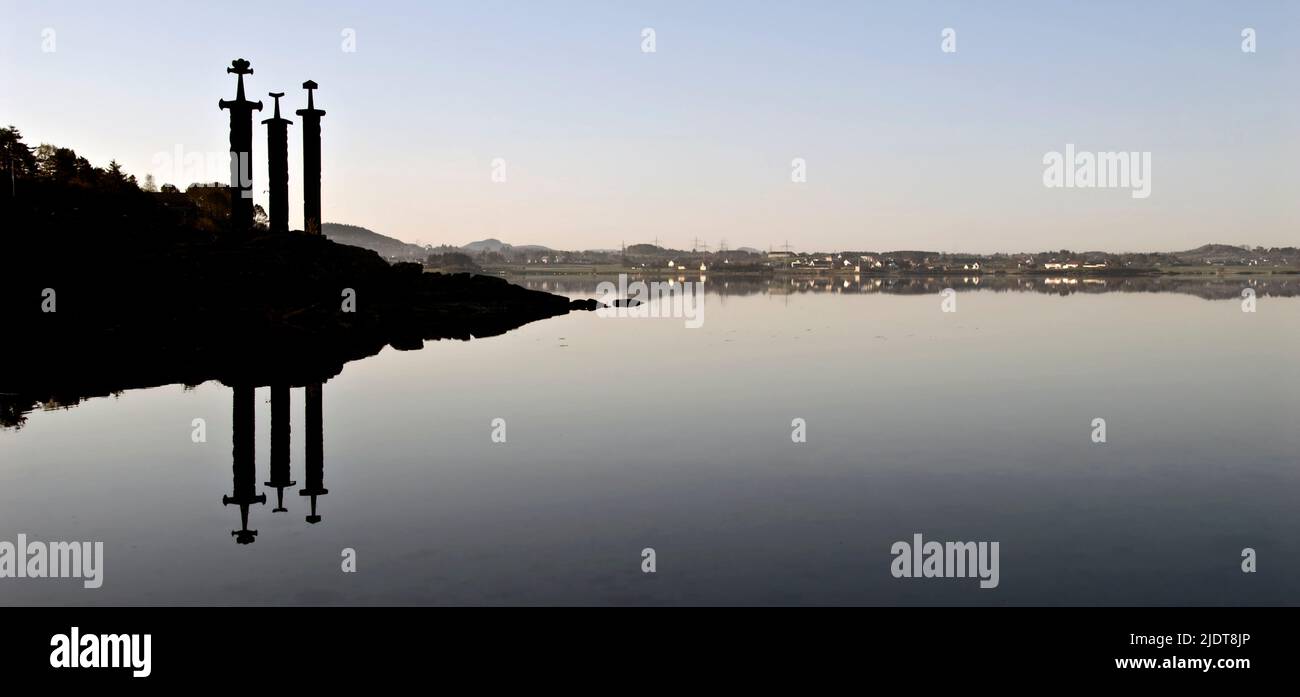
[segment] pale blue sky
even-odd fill
[[[460,244],[485,237],[570,248],[610,247],[655,238],[684,247],[694,238],[760,247],[786,242],[803,249],[930,249],[1008,251],[1058,248],[1131,250],[1188,248],[1212,241],[1273,245],[1300,244],[1300,98],[1300,2],[1075,2],[469,2],[1,2],[0,120],[20,127],[29,141],[69,145],[101,165],[114,157],[138,177],[154,169],[156,153],[224,151],[227,115],[216,104],[235,90],[224,69],[235,56],[251,60],[250,94],[271,106],[266,91],[287,91],[287,111],[302,107],[302,80],[316,79],[324,117],[324,218],[368,227],[410,241]],[[1120,190],[1046,189],[1042,156],[1068,143],[1082,150],[1152,152],[1152,196],[1141,201]],[[291,225],[301,226],[299,132],[291,126]],[[808,183],[790,182],[791,159],[807,160]],[[1242,28],[1257,30],[1258,52],[1242,53]],[[945,26],[957,31],[957,53],[939,50]],[[491,182],[491,160],[505,158],[507,182]],[[641,52],[643,27],[655,28],[657,52]],[[356,52],[340,50],[346,28],[356,30]],[[265,130],[257,126],[255,158],[265,157]],[[44,29],[54,29],[55,52],[42,52]],[[264,162],[257,163],[258,191],[264,189]]]

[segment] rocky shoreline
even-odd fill
[[[216,380],[228,385],[306,385],[336,376],[346,363],[373,355],[389,345],[400,350],[420,349],[429,340],[481,338],[500,334],[527,323],[594,307],[594,301],[574,301],[483,275],[427,273],[417,264],[389,264],[373,252],[305,234],[290,233],[158,247],[139,246],[63,260],[52,250],[5,257],[0,285],[0,304],[11,339],[0,343],[0,425],[15,425],[34,405],[65,405],[130,389]]]

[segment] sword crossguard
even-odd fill
[[[238,79],[236,100],[219,100],[220,109],[227,109],[239,106],[245,106],[251,110],[261,111],[262,107],[261,102],[250,102],[246,100],[243,76],[254,72],[249,61],[241,58],[232,61],[231,67],[226,68],[227,73],[236,74]]]

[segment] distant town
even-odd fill
[[[492,238],[457,247],[408,244],[356,226],[325,223],[324,234],[338,242],[372,249],[391,261],[421,262],[428,270],[501,274],[552,275],[631,272],[660,275],[698,274],[891,275],[1045,275],[1226,274],[1300,274],[1300,248],[1210,244],[1183,251],[1130,253],[1060,250],[1018,253],[972,254],[914,250],[883,251],[849,250],[807,252],[787,248],[763,250],[745,247],[729,249],[722,243],[713,248],[698,242],[687,250],[650,243],[629,244],[618,249],[567,251],[536,245],[512,245]]]

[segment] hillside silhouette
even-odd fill
[[[428,251],[422,246],[405,242],[379,233],[361,226],[328,222],[322,224],[322,235],[335,242],[371,250],[388,260],[423,261]]]

